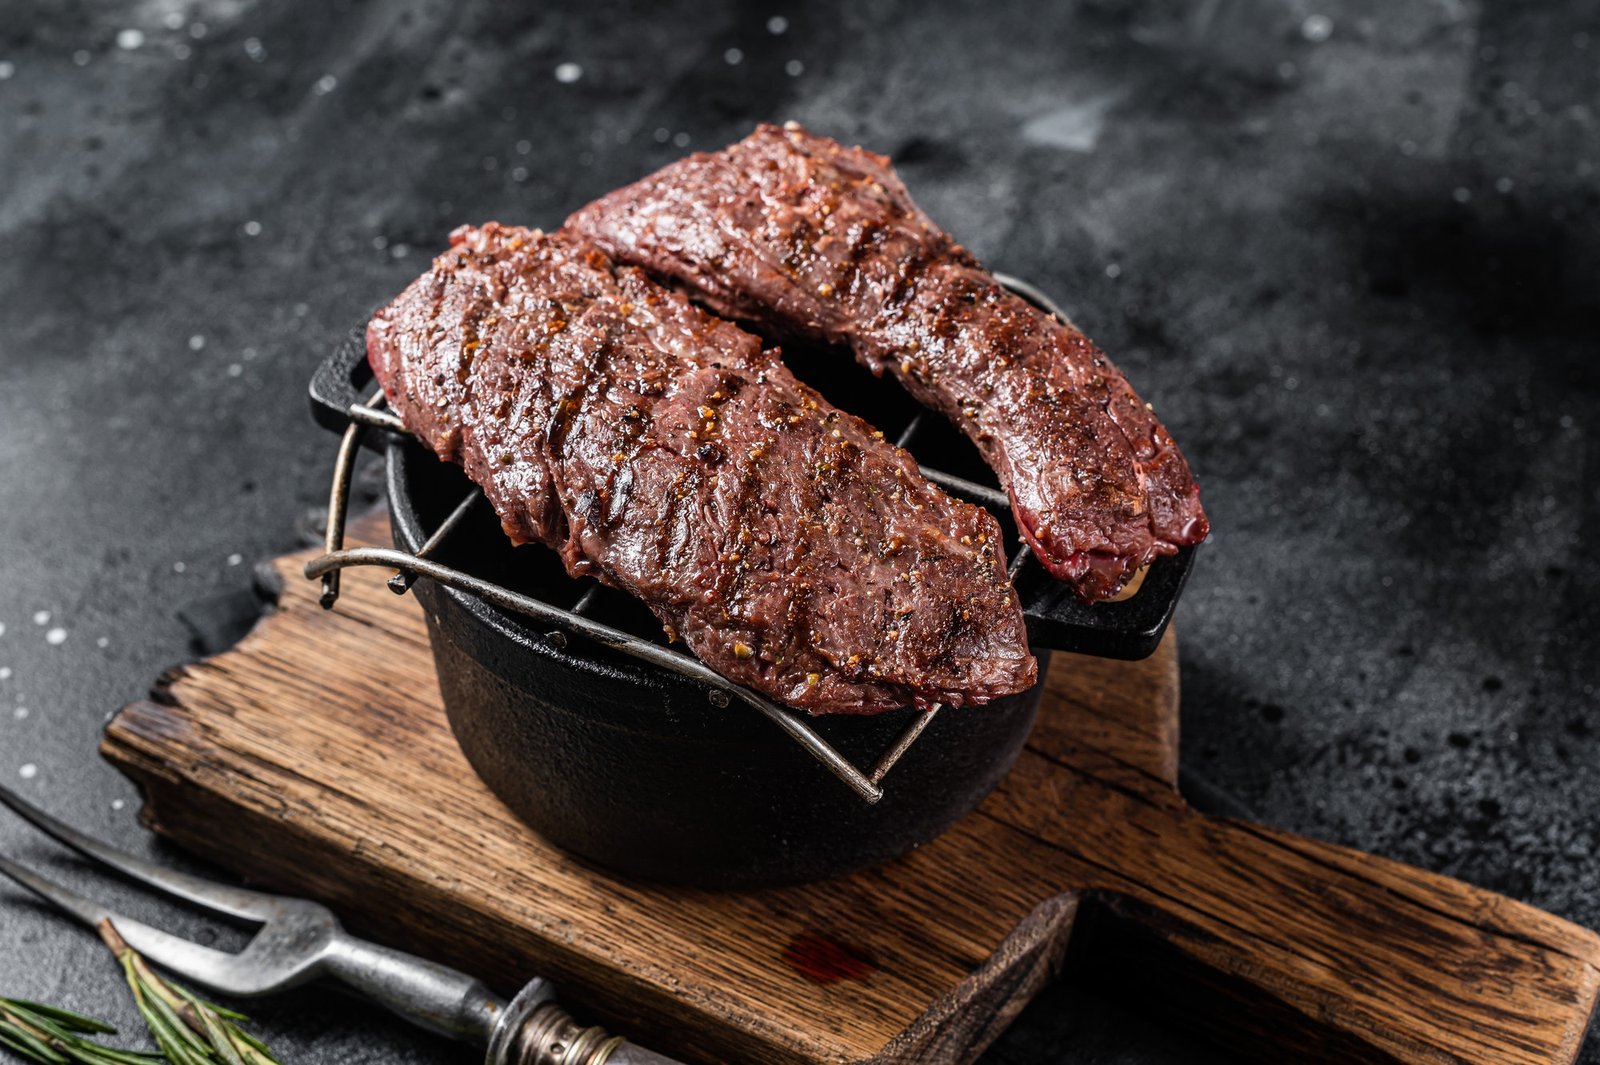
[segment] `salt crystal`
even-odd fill
[[[735,47],[727,49],[724,53],[724,59],[727,64],[732,65],[739,65],[745,56],[741,49]]]
[[[262,231],[262,227],[259,221],[251,220],[243,224],[243,230],[246,235],[253,236],[258,236]]]
[[[785,63],[785,70],[788,75],[792,77],[798,77],[803,73],[805,68],[803,62],[797,59],[792,59]]]
[[[326,74],[313,84],[313,91],[318,95],[326,95],[334,90],[338,84],[338,80],[333,74]]]
[[[14,76],[15,72],[15,64],[9,61],[0,61],[0,80],[7,80]]]
[[[188,341],[189,348],[194,351],[198,351],[204,348],[206,341],[204,335],[195,334],[190,337]]]
[[[143,32],[136,28],[127,28],[118,32],[116,39],[118,46],[125,50],[136,50],[144,44],[145,38]]]
[[[37,611],[33,616],[33,623],[40,626],[47,625],[51,617],[50,611]]]
[[[775,36],[783,35],[789,27],[789,20],[783,16],[773,16],[768,19],[766,23],[766,27],[769,33]]]
[[[227,563],[230,566],[236,566],[242,563],[242,555],[238,553],[233,553],[228,556]]]
[[[103,649],[109,646],[109,638],[102,636],[96,640],[96,647]]]
[[[178,573],[183,573],[186,569],[186,563],[182,561],[177,561],[173,563],[173,570]]]
[[[68,634],[66,629],[60,627],[56,627],[49,630],[46,636],[46,642],[53,646],[58,646],[66,641]]]
[[[112,800],[111,805],[112,810],[117,811],[124,809],[125,805],[125,800],[119,798]]]
[[[24,779],[32,779],[38,774],[38,766],[32,763],[25,763],[19,769],[19,775]]]
[[[557,81],[567,85],[579,81],[583,72],[582,67],[577,63],[568,61],[558,64],[553,72]]]
[[[1327,16],[1316,13],[1307,17],[1302,23],[1301,30],[1302,36],[1307,40],[1313,42],[1321,42],[1329,39],[1333,31],[1333,21]]]

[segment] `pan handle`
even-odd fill
[[[367,361],[364,329],[355,329],[346,334],[332,353],[319,365],[312,378],[309,389],[309,398],[313,417],[319,426],[341,435],[350,424],[349,408],[361,402],[373,379],[373,373]],[[367,434],[364,443],[374,450],[382,450],[383,437]]]
[[[1037,561],[1030,561],[1017,576],[1017,590],[1024,609],[1030,640],[1035,645],[1114,659],[1131,660],[1146,658],[1156,650],[1173,616],[1181,592],[1192,568],[1196,547],[1190,546],[1153,561],[1136,593],[1123,600],[1090,604],[1083,603],[1065,584],[1052,578]]]

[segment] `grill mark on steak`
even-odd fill
[[[574,576],[587,574],[639,597],[703,662],[735,681],[811,712],[871,713],[906,705],[972,705],[1025,690],[1037,680],[1019,605],[1006,576],[998,525],[986,511],[950,497],[921,478],[910,458],[859,419],[833,409],[783,367],[778,351],[606,256],[580,237],[491,225],[454,233],[452,249],[368,325],[369,360],[400,417],[428,447],[459,462],[482,487],[512,539],[552,546]]]
[[[621,260],[638,264],[683,286],[717,313],[754,321],[781,334],[850,345],[858,359],[876,374],[891,373],[921,402],[943,413],[974,441],[1007,490],[1022,535],[1048,569],[1089,601],[1113,597],[1145,563],[1205,538],[1208,526],[1191,473],[1171,437],[1123,377],[1087,338],[1007,291],[916,206],[886,159],[791,126],[766,126],[721,153],[697,153],[578,211],[567,222]]]

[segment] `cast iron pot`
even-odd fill
[[[447,715],[459,745],[479,776],[518,817],[557,845],[608,869],[645,878],[715,887],[739,887],[797,882],[828,877],[896,857],[933,837],[975,806],[1012,766],[1031,727],[1043,686],[980,708],[942,711],[888,776],[883,799],[870,806],[755,710],[736,702],[719,708],[702,685],[577,637],[552,637],[533,622],[459,590],[421,579],[414,590],[422,603]],[[472,487],[463,475],[407,438],[388,442],[388,497],[396,547],[414,553]],[[565,607],[583,590],[565,578],[553,553],[536,546],[512,549],[484,504],[435,558]],[[819,717],[811,725],[856,765],[871,766],[919,711],[907,709],[870,717]],[[611,610],[633,609],[612,592]],[[655,623],[635,616],[634,632]]]

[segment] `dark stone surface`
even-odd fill
[[[228,627],[255,560],[295,546],[323,499],[332,443],[304,414],[309,370],[334,338],[418,272],[455,223],[488,219],[553,225],[572,207],[685,151],[735,140],[758,119],[788,119],[895,154],[920,201],[981,256],[1058,294],[1161,412],[1197,468],[1216,529],[1181,609],[1189,792],[1306,834],[1361,847],[1504,891],[1589,926],[1600,926],[1600,725],[1590,710],[1600,677],[1596,330],[1600,31],[1592,4],[1229,0],[1207,5],[1099,0],[1071,5],[586,4],[535,15],[516,5],[10,0],[0,42],[0,776],[88,830],[181,861],[137,826],[133,790],[94,755],[103,716]],[[1096,981],[1094,956],[1076,953],[1068,979],[1028,1010],[987,1061],[1172,1062],[1208,1057],[1189,1035]],[[135,1019],[92,937],[0,891],[0,990]],[[259,1007],[260,1028],[295,1062],[446,1062],[468,1057],[340,1000],[311,992]],[[85,882],[82,872],[0,817],[0,847]],[[159,911],[113,886],[134,913]]]

